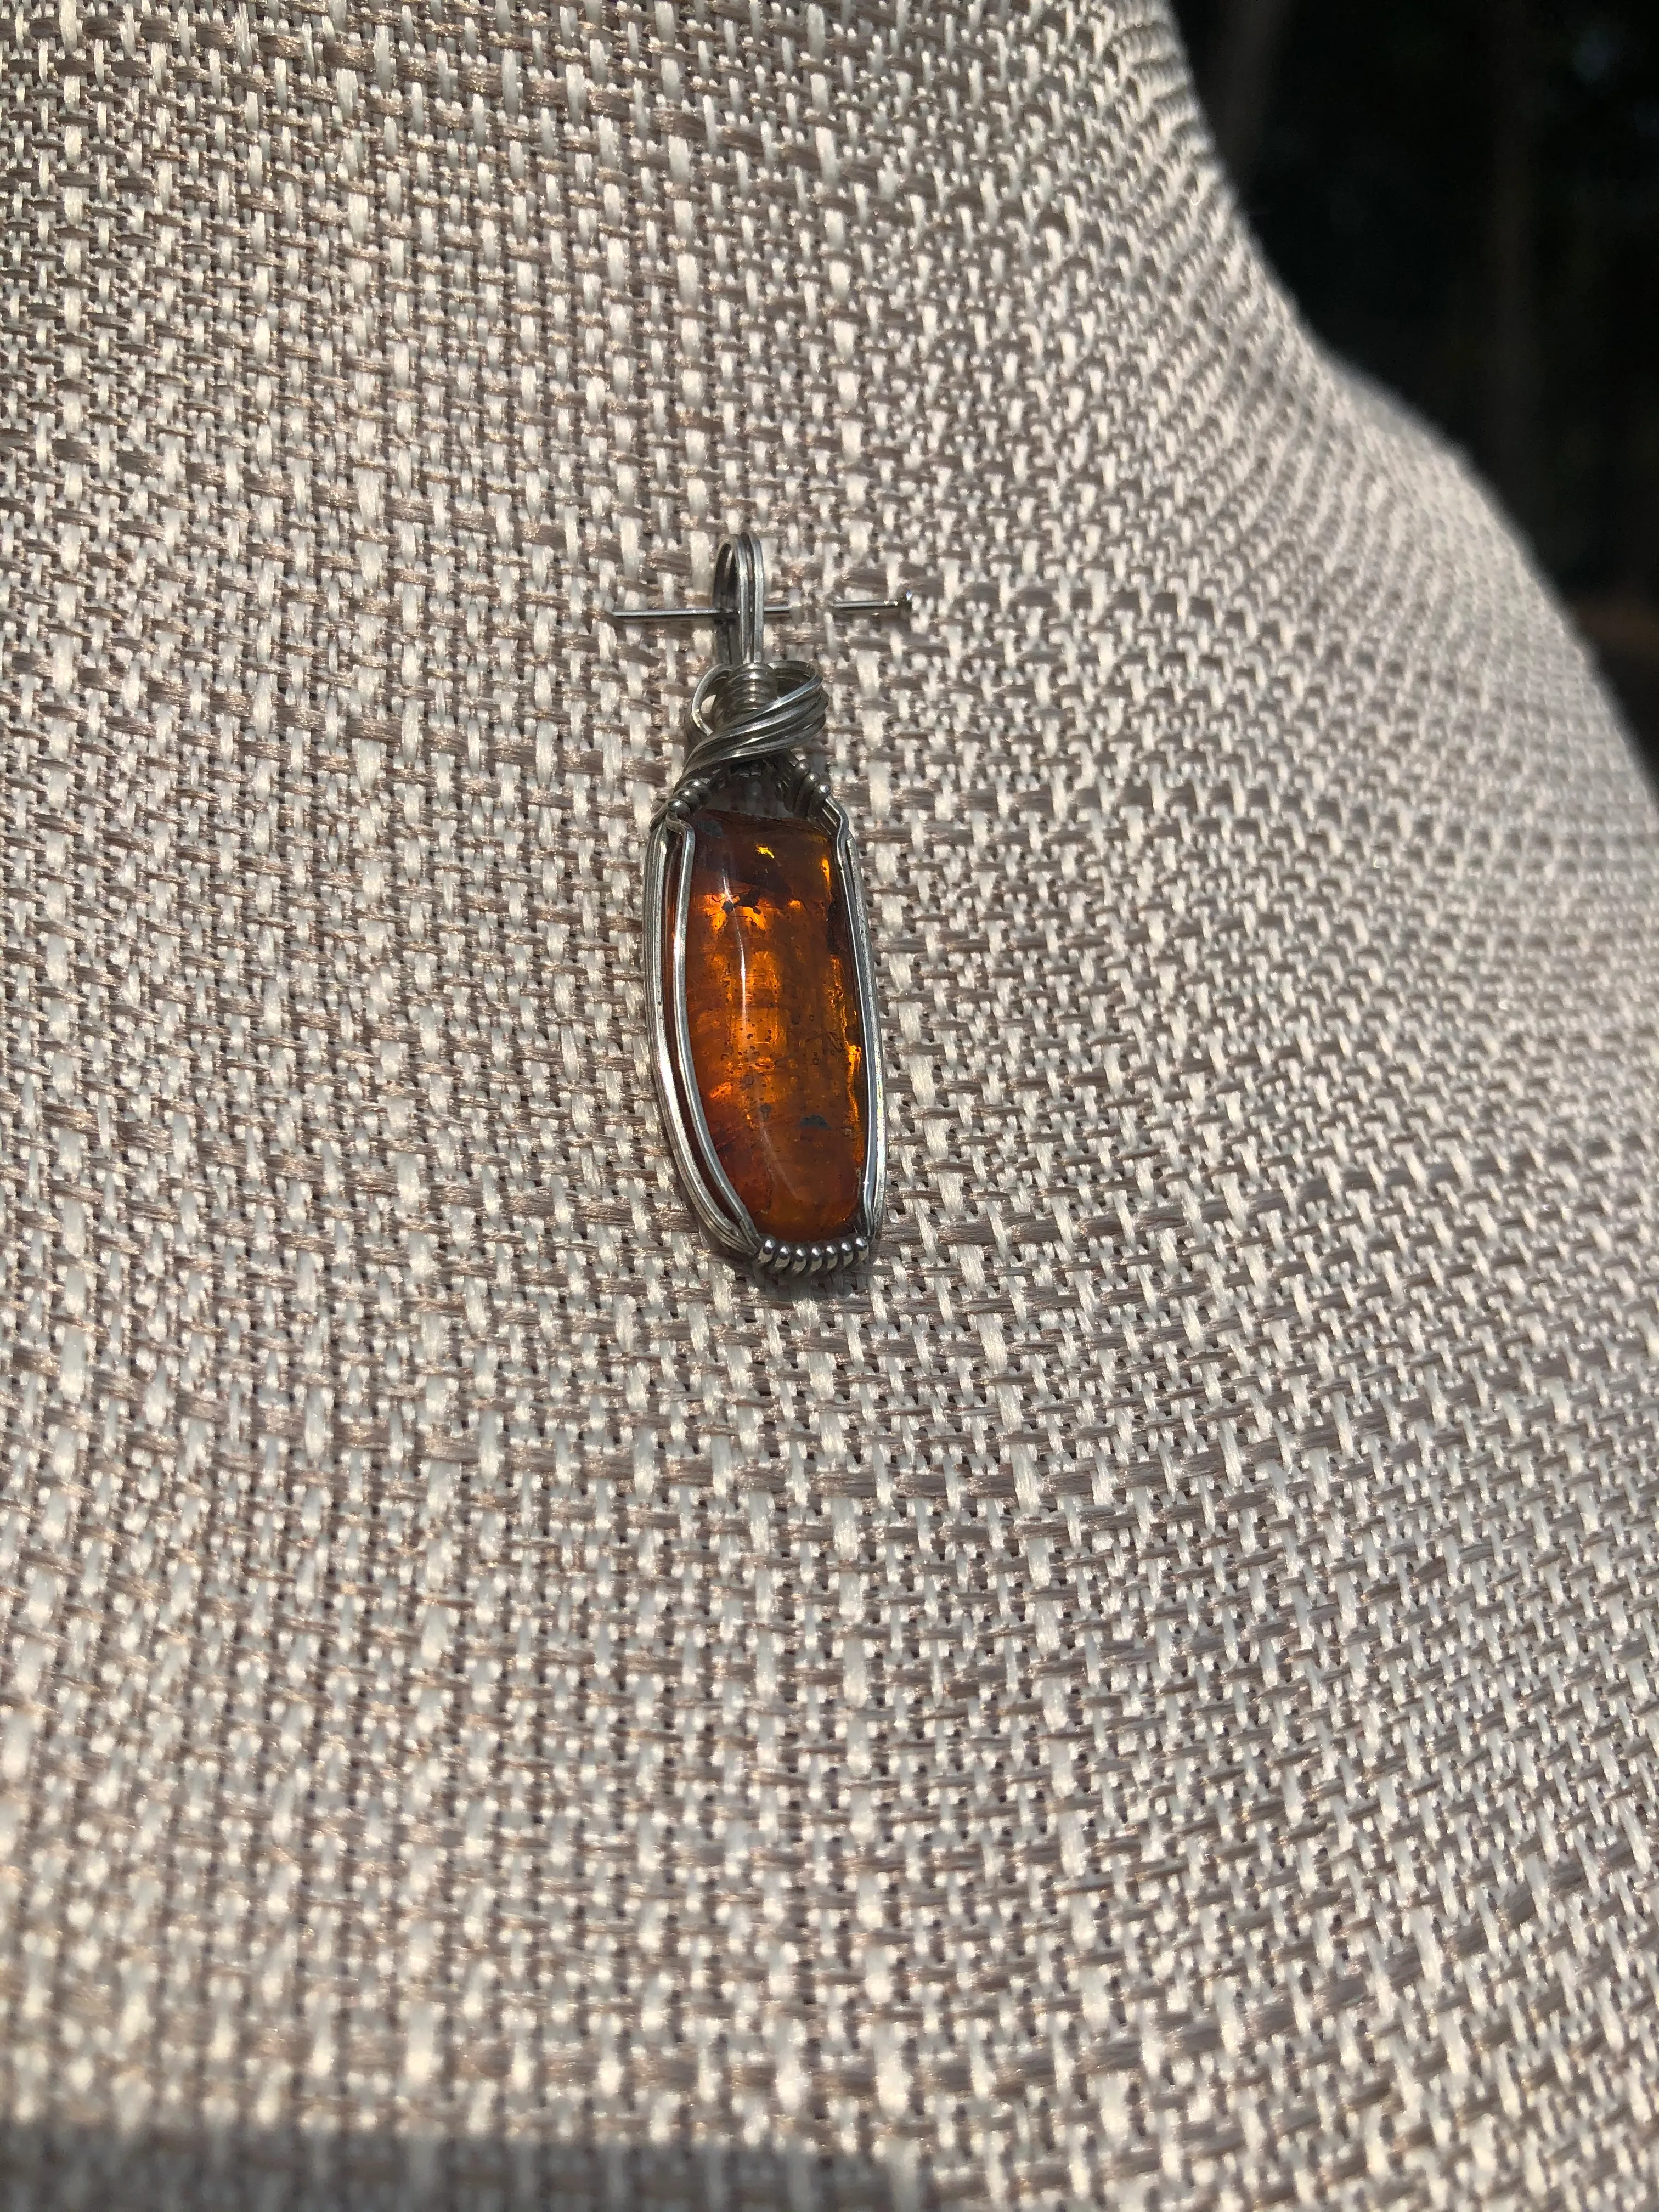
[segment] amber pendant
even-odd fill
[[[723,544],[716,562],[714,616],[720,620],[721,654],[692,698],[685,769],[651,827],[646,860],[644,966],[653,1064],[666,1137],[688,1198],[709,1235],[726,1251],[778,1273],[824,1272],[855,1264],[878,1234],[885,1195],[884,1092],[872,956],[856,848],[848,817],[799,753],[822,733],[826,709],[821,676],[809,663],[763,659],[763,568],[758,543],[748,534]]]

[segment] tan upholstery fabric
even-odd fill
[[[1320,359],[1266,275],[1217,175],[1161,3],[94,6],[66,0],[0,27],[5,153],[0,710],[3,719],[5,1492],[0,1522],[0,2203],[46,2205],[1650,2206],[1659,2185],[1651,1842],[1656,1777],[1656,836],[1652,806],[1581,653],[1460,465]],[[613,594],[698,589],[722,529],[754,520],[796,595],[908,578],[921,604],[910,634],[787,632],[826,664],[838,785],[863,824],[896,1088],[892,1226],[866,1280],[792,1296],[757,1286],[708,1253],[670,1179],[641,1044],[638,860],[699,653],[597,623]]]

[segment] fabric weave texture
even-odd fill
[[[1651,2207],[1659,2193],[1652,1832],[1658,1771],[1655,1152],[1659,855],[1652,802],[1584,656],[1466,467],[1319,354],[1265,270],[1216,166],[1162,0],[252,6],[63,4],[0,21],[0,644],[5,943],[0,1075],[0,2206],[886,2208]],[[706,591],[720,536],[752,523],[801,611],[773,641],[823,662],[831,775],[861,830],[894,1092],[890,1228],[861,1278],[779,1291],[714,1257],[672,1183],[642,1048],[639,865],[708,640],[613,634],[600,609]],[[811,611],[834,591],[915,589],[908,630],[832,629]]]

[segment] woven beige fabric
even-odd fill
[[[1163,6],[954,4],[94,8],[70,0],[0,27],[5,150],[0,714],[3,714],[5,1491],[0,1523],[0,2203],[258,2206],[1650,2206],[1659,2188],[1651,1830],[1656,1784],[1657,860],[1653,808],[1581,653],[1460,465],[1322,362],[1267,276],[1218,177]],[[796,597],[908,580],[920,604],[909,633],[785,631],[826,665],[837,787],[862,823],[895,1085],[892,1222],[866,1280],[787,1295],[713,1258],[672,1182],[641,1048],[638,866],[699,653],[598,621],[612,596],[704,589],[720,532],[752,520]]]

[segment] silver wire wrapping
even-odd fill
[[[690,705],[684,766],[653,818],[647,846],[644,926],[647,1019],[654,1074],[668,1145],[692,1208],[719,1247],[775,1276],[815,1274],[854,1266],[867,1253],[879,1231],[884,1209],[886,1174],[885,1079],[866,914],[851,822],[824,781],[798,757],[824,731],[828,703],[820,672],[805,660],[764,659],[764,567],[759,541],[746,532],[721,544],[715,564],[712,608],[695,610],[717,625],[717,659],[698,683]],[[867,1137],[858,1207],[842,1231],[818,1241],[800,1243],[763,1233],[734,1187],[713,1143],[696,1078],[688,1022],[685,970],[688,899],[699,808],[730,769],[771,763],[784,811],[815,823],[833,841],[835,876],[844,906],[864,1051]]]
[[[675,789],[692,777],[706,778],[716,769],[783,754],[813,743],[826,726],[827,702],[821,674],[815,665],[796,659],[710,667],[694,691],[688,718],[690,732],[684,766]]]
[[[761,542],[750,532],[724,542],[716,558],[713,594],[719,629],[718,658],[699,681],[690,703],[686,759],[663,811],[674,808],[694,781],[705,790],[714,773],[727,767],[789,754],[816,741],[826,726],[827,702],[821,674],[814,665],[792,658],[769,663],[764,657],[765,576]]]

